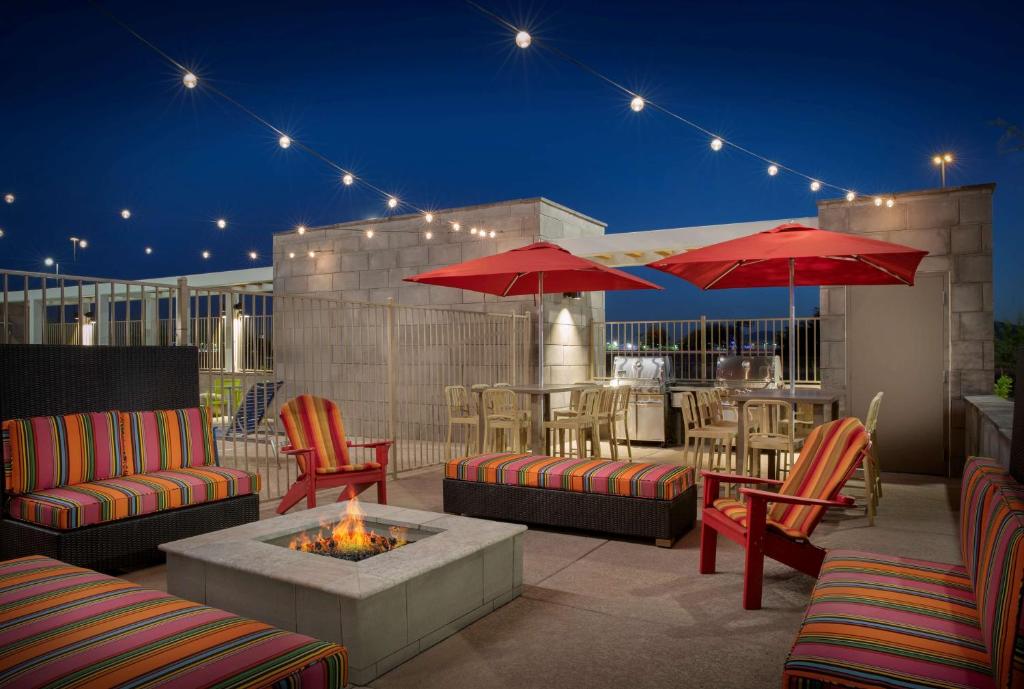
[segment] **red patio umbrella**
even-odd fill
[[[547,242],[537,242],[527,246],[441,268],[405,278],[405,281],[464,289],[500,296],[537,295],[537,309],[539,360],[539,384],[544,385],[544,344],[542,295],[549,293],[645,289],[663,289],[658,285],[616,269],[607,267],[577,256],[554,244]]]
[[[790,338],[795,332],[794,286],[913,284],[917,267],[927,252],[901,245],[849,234],[813,228],[794,223],[787,223],[766,231],[704,247],[652,262],[648,266],[681,277],[704,290],[749,287],[789,286],[790,303]],[[790,388],[795,389],[795,347],[789,346]]]

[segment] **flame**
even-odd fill
[[[305,552],[310,552],[353,560],[361,559],[406,545],[406,529],[394,526],[389,527],[389,536],[385,536],[366,529],[362,511],[356,498],[352,498],[348,502],[345,512],[340,521],[333,523],[325,520],[320,522],[319,531],[315,538],[310,538],[307,532],[303,532],[294,537],[289,544],[289,548]]]

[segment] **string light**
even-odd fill
[[[496,236],[496,231],[492,230],[489,233],[490,238],[495,238]]]
[[[852,190],[846,193],[846,199],[849,203],[854,201],[856,197],[856,193]]]
[[[202,250],[201,256],[204,260],[209,259],[211,255],[209,251],[208,250],[204,250],[203,252]]]
[[[428,240],[432,239],[433,235],[433,234],[430,230],[426,231],[424,237]]]
[[[0,230],[0,238],[3,238],[5,233],[4,232],[4,231],[1,227]]]
[[[722,149],[724,144],[722,140],[716,137],[711,140],[710,145],[711,149],[716,152]]]
[[[374,231],[372,228],[368,228],[365,232],[366,237],[370,239],[372,239],[374,235]]]
[[[451,222],[451,227],[454,232],[460,232],[461,228],[460,224],[457,222],[453,222],[452,224]]]
[[[194,89],[198,84],[198,79],[196,75],[191,72],[187,72],[183,75],[182,79],[184,86],[189,89]]]
[[[770,176],[775,176],[779,173],[779,167],[773,164],[768,166],[767,171]]]
[[[50,257],[46,257],[44,260],[44,265],[48,267],[50,267],[54,265],[54,259]]]
[[[486,238],[487,234],[486,230],[481,229],[480,231],[479,229],[478,236],[481,238]]]
[[[278,141],[279,144],[282,149],[286,149],[290,147],[292,143],[292,141],[290,137],[286,135],[281,135]]]
[[[880,197],[878,196],[874,197],[874,198],[873,202],[876,207],[880,207],[882,205],[883,201],[884,200]]]
[[[307,229],[305,225],[301,225],[297,226],[296,231],[298,235],[303,235],[306,233]]]
[[[886,206],[887,208],[891,208],[895,205],[895,201],[894,198],[890,197],[890,198],[886,200]]]
[[[216,226],[220,229],[226,229],[227,225],[227,221],[225,219],[221,218],[217,220],[216,221]]]
[[[252,251],[248,252],[248,256],[251,260],[255,260],[259,257],[256,251]]]
[[[312,250],[310,250],[307,255],[308,255],[309,258],[315,258],[316,256],[316,252]]]
[[[820,182],[816,180],[812,180],[810,184],[810,189],[812,192],[816,192],[820,190],[821,188],[821,184]]]
[[[15,201],[16,196],[12,193],[6,193],[4,197],[5,202],[8,204],[13,204]]]
[[[433,223],[434,218],[433,214],[429,212],[425,213],[424,218],[425,222],[429,223]]]
[[[343,175],[342,180],[343,184],[347,186],[351,186],[354,182],[354,177],[351,173],[347,173]]]
[[[393,209],[397,207],[398,203],[398,199],[394,197],[389,197],[387,201],[387,204],[388,208]]]
[[[531,35],[525,30],[521,30],[517,32],[515,38],[515,42],[518,47],[522,49],[526,49],[531,45],[532,39]]]
[[[645,106],[645,100],[638,95],[633,97],[630,103],[630,108],[635,112],[639,112],[643,110]]]
[[[120,210],[120,215],[123,219],[128,220],[131,216],[131,212],[128,208]]]
[[[294,251],[292,251],[288,253],[288,258],[290,259],[294,259],[296,255]]]
[[[144,250],[147,255],[151,255],[153,252],[153,251],[152,247],[147,246]]]
[[[478,231],[479,230],[475,227],[471,227],[470,232],[471,235],[476,235]]]

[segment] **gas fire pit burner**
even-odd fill
[[[300,532],[290,539],[287,544],[290,549],[325,556],[357,562],[402,547],[408,543],[407,529],[395,526],[387,526],[387,534],[377,531],[384,525],[367,525],[357,500],[353,498],[349,502],[343,519],[334,524],[321,522],[319,529]]]

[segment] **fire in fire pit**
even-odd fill
[[[321,522],[319,531],[311,536],[308,532],[303,532],[292,538],[288,545],[289,549],[353,561],[359,561],[407,545],[406,529],[395,526],[390,526],[386,535],[367,528],[357,501],[354,497],[349,502],[343,518],[335,524]]]

